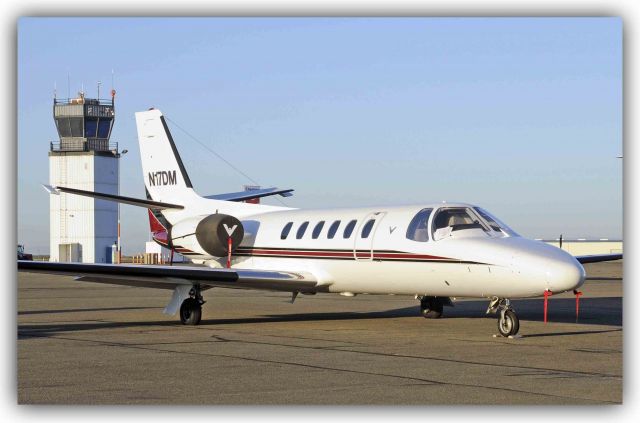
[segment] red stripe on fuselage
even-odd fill
[[[263,249],[257,248],[253,249],[240,247],[236,253],[257,256],[283,256],[306,257],[311,258],[315,257],[328,258],[354,258],[354,250],[304,250],[282,249]],[[439,256],[416,254],[401,252],[379,252],[373,251],[373,259],[400,259],[423,260],[454,261],[459,261],[461,260]],[[364,251],[360,250],[355,252],[356,257],[361,258],[367,258],[372,256],[370,251]]]

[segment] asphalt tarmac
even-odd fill
[[[181,325],[177,318],[160,313],[170,297],[170,291],[74,282],[72,278],[20,273],[18,279],[17,397],[20,404],[426,404],[613,404],[622,402],[622,261],[587,265],[588,280],[582,289],[579,320],[576,324],[574,296],[570,294],[554,295],[549,302],[549,323],[543,324],[543,299],[512,301],[521,323],[521,338],[513,339],[492,336],[497,333],[497,318],[483,315],[488,301],[459,301],[438,320],[427,320],[419,316],[417,302],[412,297],[363,295],[351,298],[327,294],[299,296],[293,305],[288,294],[224,289],[206,290],[202,325],[191,327]]]

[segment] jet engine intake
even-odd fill
[[[240,220],[232,216],[224,214],[214,214],[203,217],[198,217],[187,219],[176,224],[172,227],[170,235],[173,245],[188,249],[197,252],[215,257],[221,257],[228,254],[228,239],[231,238],[232,242],[232,253],[239,246],[244,236],[244,229]]]

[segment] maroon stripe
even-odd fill
[[[406,253],[374,253],[374,258],[397,258],[404,259],[408,258],[413,259],[418,259],[439,260],[458,260],[454,259],[445,257],[429,255],[425,255]]]
[[[311,250],[307,251],[289,250],[252,249],[243,249],[237,253],[243,254],[275,256],[289,256],[312,257],[354,257],[354,251],[317,251]],[[458,261],[460,260],[439,256],[404,253],[373,253],[373,259],[384,259],[382,258],[399,259],[426,260],[437,260]],[[364,252],[360,251],[355,253],[356,258],[368,258],[372,256],[370,252]]]
[[[246,247],[241,247],[236,251],[240,253],[275,254],[300,255],[305,256],[309,255],[328,256],[353,256],[353,250],[317,250],[309,249],[305,250],[289,249],[250,248]],[[449,260],[457,260],[452,258],[430,255],[418,254],[403,252],[396,252],[390,251],[378,252],[374,251],[373,253],[375,257],[386,258],[419,258],[426,259]],[[370,250],[358,250],[357,254],[367,256],[371,254]]]
[[[334,252],[322,252],[306,251],[284,250],[252,249],[254,250],[243,250],[242,253],[254,254],[271,255],[279,255],[302,256],[315,256],[338,257],[353,257],[353,252],[342,252],[338,251]]]

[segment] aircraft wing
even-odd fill
[[[596,255],[574,256],[578,261],[583,264],[607,261],[619,260],[623,258],[623,254],[602,254],[600,255]]]
[[[18,271],[22,272],[54,274],[75,276],[76,280],[82,282],[90,282],[153,288],[168,289],[172,290],[181,286],[191,286],[199,283],[203,289],[214,287],[220,287],[246,289],[254,289],[289,292],[317,292],[319,286],[315,277],[311,273],[263,270],[225,269],[217,269],[206,267],[184,266],[136,265],[67,263],[28,261],[18,260]]]

